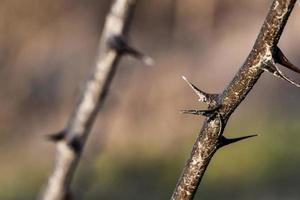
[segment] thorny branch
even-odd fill
[[[142,60],[147,64],[152,64],[152,60],[138,51],[128,45],[127,40],[127,35],[132,16],[136,5],[136,0],[115,0],[113,4],[110,12],[107,16],[101,39],[100,40],[98,54],[95,63],[95,68],[90,77],[87,81],[85,87],[81,92],[81,97],[70,118],[66,128],[62,131],[48,137],[57,143],[57,151],[56,155],[55,166],[42,195],[41,199],[46,200],[62,200],[71,199],[70,186],[73,177],[85,142],[91,129],[97,114],[103,103],[111,82],[116,70],[118,62],[123,54],[128,54]]]
[[[182,112],[191,114],[202,115],[207,117],[193,147],[190,157],[188,160],[171,198],[173,200],[189,200],[193,199],[195,195],[200,182],[213,155],[220,147],[254,136],[254,135],[232,139],[228,139],[223,136],[224,129],[229,118],[236,108],[243,100],[253,87],[264,71],[268,71],[275,76],[285,80],[294,85],[300,88],[300,85],[296,83],[282,73],[276,65],[276,63],[281,65],[298,73],[300,70],[292,64],[284,55],[277,45],[283,30],[288,20],[290,14],[297,0],[274,0],[267,16],[264,22],[254,46],[245,62],[231,82],[225,89],[222,94],[216,95],[208,94],[202,91],[185,79],[198,96],[200,101],[208,104],[208,110],[185,110]]]

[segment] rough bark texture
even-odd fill
[[[224,128],[230,116],[250,91],[266,68],[266,65],[270,62],[274,60],[275,49],[277,49],[277,44],[287,21],[296,1],[297,0],[274,0],[267,16],[264,22],[254,46],[245,62],[226,89],[221,94],[216,97],[216,105],[209,103],[209,109],[217,108],[214,115],[212,115],[206,119],[192,150],[190,157],[188,160],[171,198],[173,200],[186,200],[193,199],[200,182],[210,161],[214,154],[220,147],[225,145],[223,135]]]
[[[55,166],[46,186],[45,190],[40,198],[44,200],[58,200],[71,199],[70,186],[76,168],[78,163],[83,146],[98,112],[105,98],[106,94],[115,72],[121,54],[129,52],[124,52],[126,47],[125,39],[136,3],[136,0],[115,0],[110,12],[107,17],[100,42],[97,58],[95,64],[95,68],[90,77],[87,81],[85,87],[82,91],[81,97],[73,113],[65,130],[50,137],[57,142],[57,151],[56,155]]]

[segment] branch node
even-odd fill
[[[219,95],[215,94],[209,94],[201,90],[193,84],[184,76],[182,76],[182,79],[191,87],[195,94],[199,97],[198,101],[209,104],[216,104],[217,100],[217,96]]]
[[[70,137],[66,136],[66,131],[64,130],[57,133],[53,134],[51,134],[46,136],[47,139],[53,142],[58,142],[64,140],[65,140],[67,144],[71,147],[72,150],[76,153],[80,152],[82,148],[82,143],[79,137],[78,136],[74,136]]]
[[[219,148],[235,143],[252,137],[259,136],[255,134],[254,135],[250,135],[236,138],[226,138],[226,137],[222,135],[219,142],[218,148]]]
[[[75,137],[72,137],[68,143],[68,144],[72,149],[75,153],[79,153],[81,151],[82,147],[83,147],[82,142],[79,137],[73,136]]]
[[[128,44],[127,40],[124,36],[118,35],[113,35],[115,36],[111,36],[108,40],[108,44],[109,48],[113,49],[122,55],[129,55],[134,57],[137,59],[142,61],[145,65],[149,66],[153,66],[155,63],[153,59],[151,57],[144,54],[138,50],[132,47]]]

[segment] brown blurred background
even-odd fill
[[[169,199],[202,123],[202,118],[181,115],[178,110],[192,108],[205,108],[180,77],[184,75],[202,89],[209,92],[221,92],[230,81],[247,56],[252,47],[271,2],[258,0],[214,0],[198,1],[194,0],[176,1],[172,0],[164,1],[153,0],[139,2],[130,34],[131,43],[154,58],[157,65],[148,68],[138,61],[128,57],[123,58],[103,109],[99,115],[82,157],[73,186],[73,191],[78,199],[142,199],[146,200],[161,199]],[[0,0],[0,155],[0,200],[25,200],[35,199],[46,180],[53,164],[55,145],[45,140],[45,135],[61,130],[64,126],[75,104],[79,89],[91,70],[104,21],[111,1],[81,0]],[[299,199],[300,168],[300,126],[299,122],[300,114],[299,102],[300,98],[300,89],[293,86],[268,74],[264,74],[247,98],[234,113],[225,131],[227,136],[240,136],[256,133],[258,137],[225,148],[219,151],[212,160],[195,199],[290,199]],[[300,6],[296,5],[280,41],[280,47],[295,65],[300,66]],[[300,81],[299,75],[289,73],[293,78]]]

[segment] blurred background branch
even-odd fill
[[[142,55],[128,45],[126,40],[127,34],[136,3],[135,0],[116,0],[113,4],[110,12],[107,17],[99,46],[99,50],[95,68],[90,77],[87,81],[84,88],[81,92],[79,101],[72,115],[66,128],[62,131],[56,134],[49,136],[51,140],[57,143],[57,150],[54,169],[49,179],[45,190],[41,199],[46,200],[66,200],[73,199],[70,189],[70,185],[74,175],[82,150],[99,110],[103,104],[110,85],[116,70],[117,65],[121,55],[126,54],[130,54],[134,52],[133,56]]]

